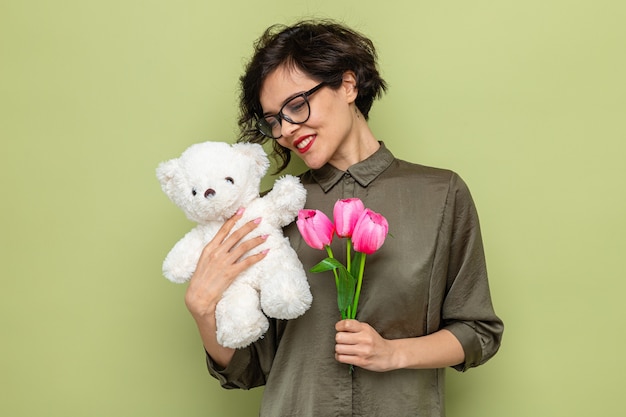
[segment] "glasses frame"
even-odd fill
[[[264,115],[262,118],[258,118],[256,122],[257,130],[264,136],[275,140],[282,137],[282,133],[276,137],[267,134],[264,130],[264,125],[266,128],[265,130],[271,131],[271,128],[266,119],[274,117],[282,128],[282,120],[285,120],[290,123],[298,125],[306,123],[310,117],[311,113],[311,107],[308,98],[327,84],[324,80],[321,82],[309,90],[291,97],[285,101],[277,114]],[[306,104],[308,109],[308,115],[304,121],[298,122],[293,121],[291,118],[283,113],[283,109],[291,102],[298,98],[302,98]]]

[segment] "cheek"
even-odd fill
[[[310,126],[314,128],[329,140],[335,138],[331,141],[338,140],[345,135],[350,129],[349,123],[350,117],[342,108],[334,108],[322,113],[320,112],[314,119],[312,116]]]
[[[332,97],[330,98],[323,96],[324,97],[319,97],[319,99],[311,104],[311,110],[309,118],[306,123],[308,125],[312,127],[318,127],[324,125],[328,125],[333,118],[334,113],[339,110],[332,99]]]
[[[317,130],[323,128],[327,129],[331,128],[335,125],[337,121],[336,117],[333,113],[332,109],[320,107],[311,112],[310,116],[306,123],[306,125]]]

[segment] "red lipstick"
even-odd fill
[[[293,142],[293,145],[299,153],[303,154],[309,150],[313,144],[316,138],[316,135],[304,135],[306,136],[302,136]],[[305,142],[308,141],[304,147],[300,148],[298,146],[304,142]]]

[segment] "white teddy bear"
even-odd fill
[[[272,190],[261,198],[259,194],[260,183],[269,166],[267,155],[260,145],[251,143],[231,144],[221,142],[203,142],[191,146],[178,158],[163,162],[157,167],[157,177],[165,193],[197,226],[187,233],[170,251],[163,263],[163,272],[166,278],[179,284],[191,279],[204,246],[212,239],[224,222],[242,208],[246,210],[235,228],[253,219],[262,218],[261,223],[248,237],[267,235],[266,242],[254,249],[255,253],[269,248],[265,258],[240,274],[224,294],[216,309],[217,339],[225,347],[238,348],[246,346],[263,336],[268,328],[267,316],[282,319],[293,319],[303,314],[310,306],[312,299],[307,279],[302,265],[281,228],[294,221],[298,211],[304,207],[306,191],[297,177],[287,175],[277,180]]]

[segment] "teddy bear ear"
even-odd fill
[[[270,163],[266,153],[261,145],[253,143],[236,143],[232,145],[233,149],[240,153],[252,158],[255,163],[256,173],[261,177],[263,177],[267,171],[269,167]]]
[[[159,164],[156,170],[156,176],[159,181],[164,192],[169,195],[172,189],[173,185],[173,180],[176,176],[179,170],[180,166],[178,159],[171,159],[173,160],[166,161]]]

